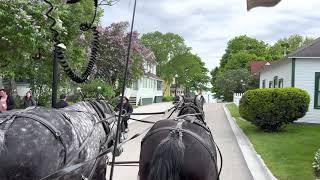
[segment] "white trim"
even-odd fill
[[[319,59],[320,57],[287,57],[290,59],[294,59],[292,58],[299,59]]]

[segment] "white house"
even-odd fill
[[[302,118],[298,121],[303,122],[316,123],[320,123],[320,58],[320,37],[311,44],[300,49],[281,60],[274,62],[260,70],[260,88],[274,88],[293,87],[300,88],[307,91],[309,94],[311,99],[309,109],[305,117]]]
[[[144,50],[147,55],[144,59],[143,65],[144,69],[144,75],[138,80],[131,85],[131,87],[126,88],[125,92],[125,96],[129,98],[131,103],[137,105],[145,105],[153,103],[161,102],[163,97],[163,89],[162,91],[163,84],[162,86],[163,81],[156,75],[156,68],[157,62],[156,64],[154,53],[150,50],[145,48]]]

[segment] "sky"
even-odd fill
[[[191,47],[194,53],[201,57],[206,64],[206,67],[210,70],[219,65],[220,60],[225,51],[228,41],[233,38],[240,35],[247,35],[272,44],[277,40],[295,34],[317,38],[320,34],[320,0],[282,0],[276,7],[270,8],[255,8],[248,12],[246,8],[246,0],[147,0],[138,0],[137,5],[136,20],[133,28],[142,34],[149,32],[159,31],[164,33],[169,32],[177,33],[185,39],[187,46]],[[132,12],[134,0],[120,0],[117,4],[111,7],[107,6],[104,7],[104,16],[102,20],[102,25],[107,26],[114,22],[125,21],[131,21]]]

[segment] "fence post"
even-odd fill
[[[243,93],[234,93],[233,98],[233,103],[235,103],[238,107],[240,102],[240,101],[243,95]]]

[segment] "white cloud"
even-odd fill
[[[293,34],[298,34],[315,37],[319,36],[320,30],[320,13],[317,9],[320,7],[320,0],[314,0],[303,1],[299,0],[284,0],[277,6],[273,8],[258,8],[254,9],[249,12],[246,11],[246,0],[226,0],[222,1],[214,0],[164,0],[160,1],[150,0],[138,0],[138,5],[136,18],[135,29],[142,33],[157,31],[178,33],[184,37],[188,45],[193,48],[193,52],[197,54],[205,61],[208,68],[211,69],[218,65],[226,47],[227,42],[232,38],[236,36],[246,34],[269,43],[274,43],[277,39],[289,36]],[[106,7],[103,20],[103,25],[106,26],[113,22],[122,21],[130,21],[131,17],[133,2],[132,0],[122,0],[116,6],[110,7]]]

